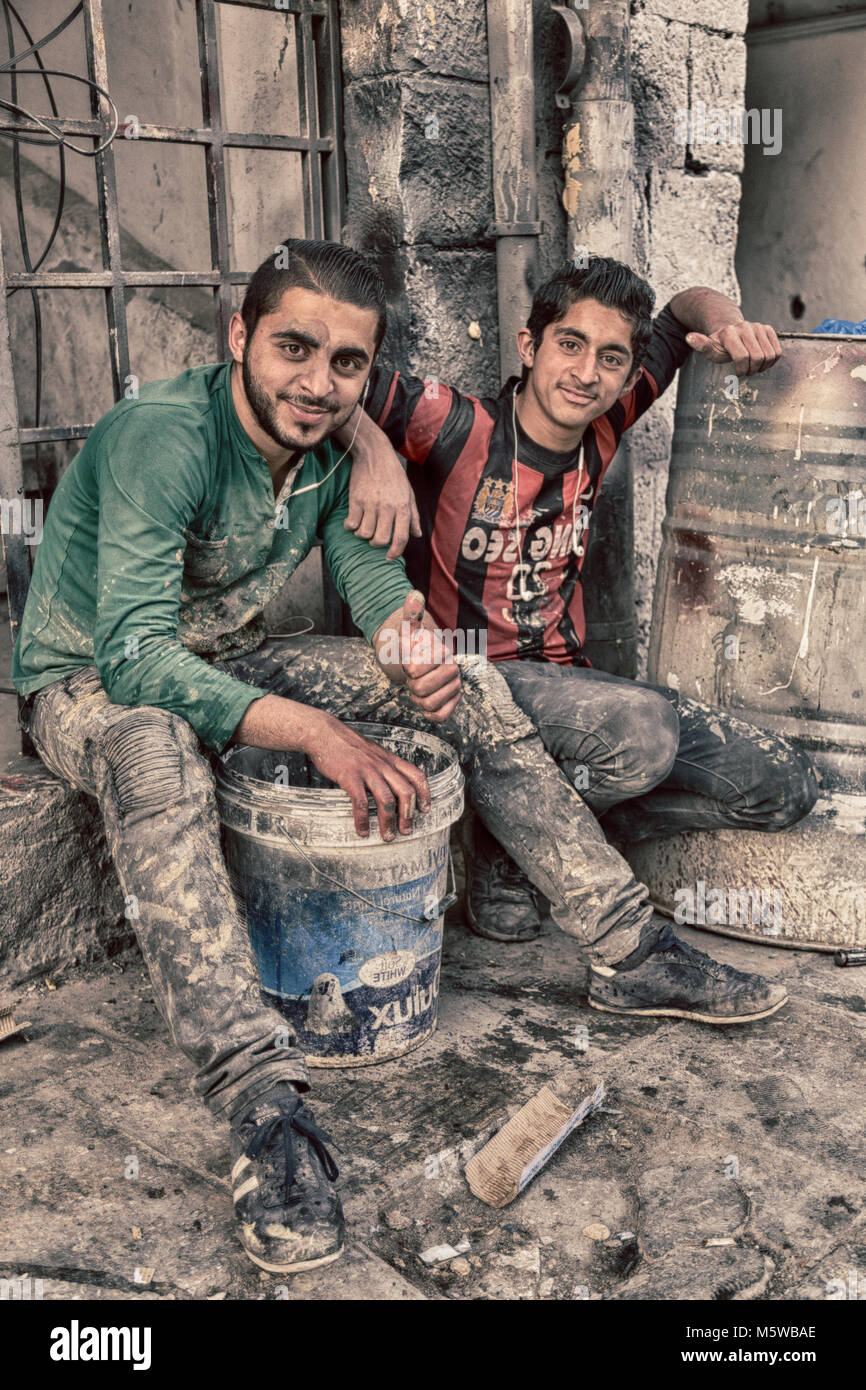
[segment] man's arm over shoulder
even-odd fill
[[[183,646],[177,635],[187,530],[204,501],[210,480],[203,426],[192,410],[143,403],[122,414],[102,437],[97,464],[99,507],[96,628],[94,634],[94,659],[108,697],[116,704],[159,706],[186,718],[207,746],[222,751],[251,701],[259,696],[256,689],[221,672]]]
[[[422,379],[402,372],[374,366],[370,378],[370,387],[365,405],[366,412],[386,435],[395,450],[410,462],[420,465],[426,464],[435,445],[444,442],[441,438],[451,416],[459,412],[463,397],[457,391],[441,382],[434,376]]]
[[[353,620],[369,642],[380,626],[413,590],[406,576],[403,558],[388,558],[381,548],[377,548],[345,527],[349,506],[349,467],[344,462],[336,475],[337,483],[331,503],[320,517],[319,532],[323,543],[324,557],[336,587],[351,610]]]
[[[410,534],[419,537],[422,533],[415,497],[398,456],[413,464],[429,468],[452,461],[471,429],[475,417],[473,402],[434,377],[423,379],[373,365],[363,408],[336,437],[343,448],[352,445],[353,461],[346,528],[375,546],[388,546],[389,559],[402,554]]]

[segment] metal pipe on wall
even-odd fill
[[[563,132],[564,205],[568,220],[567,244],[572,257],[585,245],[594,252],[630,262],[633,246],[633,208],[634,116],[631,91],[629,0],[594,0],[584,7],[573,4],[554,6],[557,11],[577,12],[584,31],[585,53],[577,84],[570,96],[570,112],[565,116]]]
[[[567,110],[563,132],[564,207],[568,218],[567,241],[569,257],[576,258],[588,251],[630,263],[633,251],[633,206],[634,118],[631,90],[629,0],[595,0],[583,7],[573,2],[552,6],[565,23],[569,57],[565,81],[557,94],[557,103]],[[585,650],[594,665],[613,674],[634,677],[637,670],[637,636],[634,578],[633,472],[628,442],[622,441],[593,511],[583,582],[587,623]]]
[[[541,230],[538,218],[534,108],[533,23],[531,0],[486,0],[492,135],[492,169],[495,219],[489,230],[496,240],[498,315],[501,377],[503,382],[520,367],[514,336],[526,323],[537,278],[537,241]]]

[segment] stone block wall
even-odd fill
[[[415,0],[354,0],[342,8],[344,119],[349,206],[347,239],[378,262],[388,288],[391,312],[384,359],[422,376],[433,376],[479,395],[499,392],[495,243],[488,230],[493,218],[486,12],[484,0],[459,0],[446,6]],[[560,118],[554,104],[552,79],[556,29],[549,7],[535,0],[536,52],[539,57],[536,130],[540,214],[546,226],[539,250],[541,273],[549,272],[565,254],[564,218],[559,199]]]
[[[392,325],[385,347],[385,360],[421,375],[433,376],[479,395],[499,390],[494,242],[486,230],[493,217],[486,20],[484,0],[459,0],[446,6],[419,0],[352,0],[341,9],[349,214],[346,238],[379,261],[389,289]],[[726,109],[743,105],[748,0],[632,0],[632,93],[635,106],[635,266],[655,287],[659,307],[675,292],[694,284],[709,284],[737,297],[734,266],[742,161],[742,147],[704,145],[694,149],[677,141],[678,113],[700,102]],[[539,244],[539,273],[548,274],[565,256],[566,226],[561,197],[561,115],[553,100],[563,63],[561,23],[543,0],[535,0],[536,166],[543,231]],[[635,480],[635,555],[641,658],[644,667],[664,503],[675,393],[671,392],[632,433]],[[473,321],[481,327],[481,338],[468,334]]]

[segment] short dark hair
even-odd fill
[[[253,272],[240,312],[250,339],[262,315],[275,312],[284,293],[291,288],[307,289],[362,308],[375,310],[378,316],[375,343],[377,352],[386,329],[386,297],[384,284],[377,270],[352,248],[333,242],[289,238]]]
[[[588,255],[585,266],[577,260],[565,262],[535,293],[527,325],[536,347],[540,346],[544,330],[548,324],[561,320],[576,301],[592,298],[607,307],[619,311],[632,325],[633,368],[639,365],[649,346],[652,332],[652,316],[656,297],[651,287],[626,264],[607,257]]]

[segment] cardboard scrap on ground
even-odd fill
[[[600,1108],[605,1095],[605,1082],[599,1081],[592,1092],[575,1104],[577,1094],[573,1077],[554,1080],[526,1103],[469,1162],[463,1170],[472,1193],[492,1207],[502,1207],[511,1202],[545,1165],[569,1134],[590,1114]],[[588,1084],[585,1078],[580,1085],[584,1090]]]
[[[30,1025],[30,1021],[15,1022],[14,1017],[15,1003],[0,1004],[0,1043],[19,1033]]]

